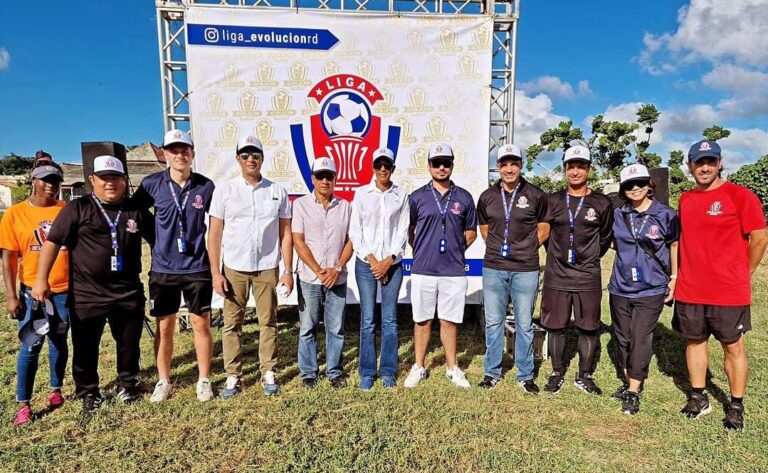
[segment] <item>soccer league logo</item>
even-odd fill
[[[311,161],[324,156],[333,159],[337,170],[335,193],[341,198],[352,200],[356,189],[369,183],[373,176],[373,152],[382,146],[387,146],[397,157],[400,133],[400,127],[390,125],[387,129],[385,145],[381,145],[382,133],[381,117],[371,114],[374,104],[383,99],[383,94],[369,81],[353,74],[338,74],[323,79],[310,89],[308,97],[319,103],[319,114],[310,116],[310,132],[312,143],[311,155],[306,146],[303,124],[291,124],[291,138],[298,165],[309,191],[314,191],[311,179]]]
[[[50,230],[53,222],[49,220],[39,221],[38,227],[33,231],[34,239],[36,244],[29,245],[29,251],[40,251],[42,247],[47,240],[47,236]]]

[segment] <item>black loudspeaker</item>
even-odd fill
[[[82,162],[85,187],[87,192],[93,192],[89,177],[93,172],[93,162],[96,157],[104,155],[110,155],[120,159],[128,176],[129,170],[127,164],[126,150],[124,145],[119,143],[106,141],[107,142],[81,142]],[[126,196],[128,193],[129,186],[126,186]]]
[[[649,174],[655,185],[654,195],[654,199],[658,200],[658,201],[667,205],[669,204],[669,169],[665,167],[661,167],[659,168],[654,168],[649,170]]]

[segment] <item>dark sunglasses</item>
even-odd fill
[[[319,172],[314,175],[314,177],[319,181],[325,180],[328,181],[333,181],[335,177],[335,174],[331,172]]]
[[[241,153],[238,155],[241,160],[246,161],[250,158],[254,159],[255,160],[259,160],[263,158],[263,154],[259,153]]]
[[[452,160],[444,159],[436,159],[430,161],[430,166],[435,169],[442,167],[449,169],[453,167],[453,162]]]
[[[636,180],[638,181],[633,181],[625,182],[624,186],[624,191],[630,191],[634,189],[635,187],[644,188],[649,186],[650,185],[650,181],[646,180]]]
[[[378,161],[373,163],[374,170],[387,169],[385,170],[390,171],[394,168],[394,164],[391,163],[387,161]]]

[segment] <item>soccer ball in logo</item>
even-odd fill
[[[366,134],[370,120],[370,110],[367,104],[363,98],[355,94],[347,92],[340,92],[326,101],[321,111],[323,128],[329,137],[342,136],[351,136],[360,137]]]

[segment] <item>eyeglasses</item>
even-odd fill
[[[624,188],[625,192],[633,190],[637,187],[637,188],[642,189],[647,187],[651,184],[650,183],[649,181],[632,181],[624,183]]]
[[[453,162],[452,160],[444,159],[436,159],[430,161],[430,166],[435,169],[440,169],[438,168],[443,167],[447,169],[451,169],[453,166]]]
[[[315,174],[314,175],[315,179],[319,181],[325,180],[328,181],[332,182],[335,178],[335,174],[331,172],[322,171],[324,172],[319,172]]]
[[[263,159],[263,154],[259,153],[239,153],[239,158],[244,161],[246,161],[250,158],[251,158],[258,161],[259,160]]]
[[[386,161],[378,161],[373,163],[374,170],[386,169],[387,171],[391,171],[394,167],[395,166],[391,163]]]

